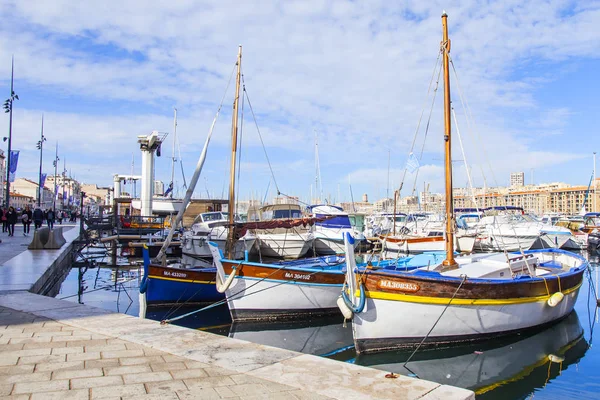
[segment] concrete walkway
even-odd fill
[[[472,391],[402,376],[392,379],[385,378],[386,372],[351,364],[252,343],[147,320],[24,292],[0,294],[0,396],[18,399],[75,399],[118,398],[161,399],[328,399],[475,399]]]
[[[65,270],[70,268],[70,251],[72,242],[79,237],[79,225],[57,225],[63,228],[63,235],[67,243],[57,250],[28,250],[27,247],[33,238],[33,228],[30,235],[23,237],[22,223],[19,229],[15,228],[15,237],[1,236],[0,251],[1,256],[0,273],[0,292],[25,290],[37,293],[47,294],[52,284]]]

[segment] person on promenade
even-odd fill
[[[44,218],[44,213],[41,208],[38,207],[37,206],[33,212],[34,229],[36,229],[36,230],[42,226]]]
[[[14,229],[17,222],[17,213],[14,207],[10,206],[8,210],[6,215],[7,221],[7,226],[9,235],[7,236],[14,236]]]
[[[50,229],[53,229],[55,217],[55,213],[53,209],[49,209],[47,213],[47,224]]]
[[[56,218],[59,224],[62,225],[63,217],[63,211],[60,210],[56,212]]]
[[[25,209],[22,212],[21,216],[21,220],[23,224],[23,235],[26,236],[30,233],[30,226],[32,221],[32,217],[33,215],[31,210],[29,206],[27,205]]]
[[[8,228],[7,217],[7,210],[4,206],[4,208],[2,208],[2,215],[0,218],[0,219],[2,222],[2,232],[7,232]]]

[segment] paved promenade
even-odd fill
[[[27,250],[27,247],[31,242],[34,230],[32,225],[28,236],[23,236],[23,225],[20,223],[15,226],[15,233],[13,237],[8,237],[7,233],[0,233],[0,240],[3,240],[0,244],[0,265],[4,264],[7,261]],[[79,224],[63,222],[62,226],[58,223],[57,227],[63,227],[63,231],[67,231],[77,226]]]
[[[94,399],[98,398],[181,399],[344,399],[474,399],[474,392],[428,381],[401,376],[391,380],[385,377],[387,372],[253,343],[171,325],[161,325],[157,322],[24,292],[0,294],[0,395],[18,399]]]
[[[306,393],[298,389],[201,363],[133,343],[47,319],[1,307],[0,312],[0,349],[2,356],[0,363],[0,396],[10,396],[15,399],[117,399],[121,398],[166,400],[175,399],[327,399],[314,393]]]

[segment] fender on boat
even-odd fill
[[[551,307],[554,307],[558,305],[563,299],[564,298],[564,294],[561,292],[557,292],[550,296],[551,297],[547,300],[547,304]]]

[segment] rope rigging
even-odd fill
[[[265,147],[264,143],[260,129],[258,125],[257,119],[255,114],[245,85],[244,77],[242,74],[243,90],[243,94],[246,98],[251,112],[253,117],[254,121],[260,140],[263,149],[273,181],[277,190],[277,193],[280,194],[281,193],[275,177],[271,163]]]
[[[441,63],[441,52],[437,58],[433,69],[426,97],[424,101],[420,117],[413,138],[410,149],[410,153],[413,152],[416,141],[422,120],[424,114],[426,102],[429,97],[436,73],[436,70],[440,67]],[[402,177],[398,192],[400,195],[404,182],[406,176],[407,170],[406,166],[405,166]],[[438,78],[436,84],[436,92],[439,81],[439,71],[438,73]]]

